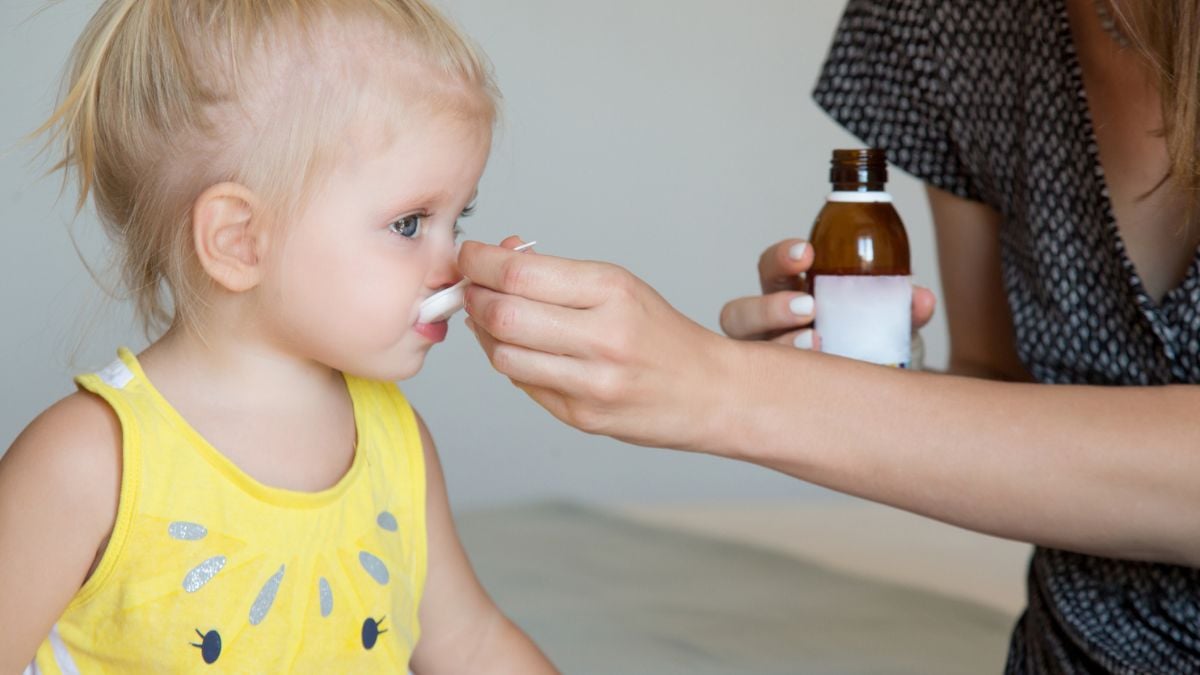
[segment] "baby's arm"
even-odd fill
[[[40,644],[47,638],[53,625],[86,580],[111,531],[116,515],[121,473],[121,428],[109,405],[89,393],[75,393],[50,407],[24,430],[0,461],[0,673],[18,673],[28,666]]]
[[[423,633],[412,659],[412,671],[424,675],[431,673],[556,673],[555,668],[531,640],[501,612],[478,581],[459,539],[450,512],[442,471],[434,443],[423,421],[418,418],[425,455],[427,482],[428,575],[425,592],[419,611]]]

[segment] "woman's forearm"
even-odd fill
[[[822,485],[988,534],[1096,555],[1200,565],[1200,425],[1194,418],[1200,407],[1200,386],[1113,388],[1003,383],[954,376],[897,371],[769,345],[734,343],[721,421],[722,432],[705,451],[746,460]]]
[[[616,266],[520,254],[467,241],[459,257],[460,270],[472,279],[467,306],[473,330],[494,366],[559,419],[579,429],[643,445],[700,451],[752,461],[809,481],[988,534],[1105,556],[1200,565],[1200,448],[1200,386],[1095,388],[995,382],[948,375],[895,371],[768,343],[740,342],[720,337],[687,319],[642,281]],[[986,343],[984,355],[1012,344]]]

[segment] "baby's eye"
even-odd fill
[[[419,215],[410,215],[393,222],[388,225],[388,229],[395,234],[408,238],[414,239],[420,236],[422,225],[423,216]]]

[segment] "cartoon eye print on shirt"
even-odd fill
[[[276,572],[264,582],[250,607],[247,618],[250,626],[257,626],[266,619],[286,579],[286,566],[281,564]],[[187,594],[196,593],[215,579],[228,563],[227,556],[217,555],[208,558],[196,565],[184,575],[182,585]],[[200,641],[189,640],[188,644],[198,650],[205,664],[214,665],[222,655],[222,637],[217,629],[196,627],[195,632]],[[364,549],[358,553],[358,560],[363,572],[380,586],[386,586],[390,581],[390,573],[384,561]],[[190,542],[203,540],[208,534],[207,528],[197,522],[175,521],[168,526],[168,535],[175,540]],[[386,616],[378,618],[368,617],[361,624],[360,637],[363,648],[370,651],[388,631],[384,626]],[[328,618],[333,614],[335,600],[334,590],[326,577],[319,577],[315,581],[321,617]],[[376,519],[376,525],[387,532],[396,532],[399,524],[393,514],[383,510]]]
[[[203,633],[197,628],[196,633],[201,637],[202,643],[191,643],[193,647],[199,648],[203,659],[205,663],[210,665],[216,662],[220,655],[221,649],[221,639],[219,634],[216,630],[212,630],[207,633]]]

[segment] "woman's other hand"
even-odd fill
[[[814,255],[812,247],[802,240],[789,238],[764,250],[758,265],[762,295],[742,298],[731,301],[723,307],[719,323],[728,336],[741,340],[766,340],[807,349],[819,349],[819,337],[812,329],[816,308],[812,297],[805,292],[804,276],[813,263]],[[914,331],[924,327],[932,318],[937,300],[929,289],[914,285],[912,316]]]
[[[468,322],[494,367],[557,418],[586,432],[607,435],[635,444],[700,450],[712,438],[730,393],[720,383],[729,381],[736,344],[686,318],[641,279],[615,265],[511,252],[521,241],[511,236],[500,247],[465,241],[459,255],[459,270],[473,281],[467,292]]]

